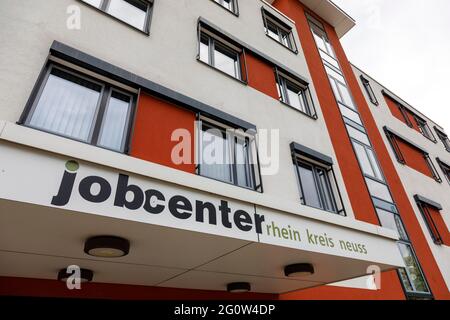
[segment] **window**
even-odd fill
[[[363,172],[365,176],[371,177],[376,179],[380,181],[384,181],[382,173],[378,163],[374,152],[371,147],[360,143],[356,141],[353,141],[353,145]]]
[[[428,139],[434,142],[436,142],[436,140],[426,121],[422,119],[417,116],[415,116],[415,119],[420,131],[424,137],[425,136]]]
[[[388,140],[390,143],[397,159],[401,164],[407,165],[412,168],[424,174],[433,178],[438,182],[443,182],[439,175],[433,163],[430,158],[428,153],[417,146],[413,143],[395,134],[386,127],[384,129],[386,133]]]
[[[338,214],[345,215],[345,211],[342,202],[332,167],[331,163],[321,163],[311,158],[308,158],[304,151],[305,147],[296,144],[292,144],[291,147],[293,154],[293,160],[299,183],[302,204],[334,213]],[[301,149],[296,149],[294,145],[303,148]]]
[[[315,119],[318,117],[315,110],[310,92],[307,85],[303,82],[283,74],[276,69],[277,87],[278,92],[280,99],[280,101]]]
[[[360,77],[364,87],[370,100],[373,104],[378,106],[379,104],[374,92],[372,88],[368,79],[366,79],[362,74]]]
[[[424,296],[428,295],[429,297],[430,292],[427,284],[420,267],[415,254],[413,251],[412,246],[408,243],[399,242],[398,245],[402,256],[405,263],[406,268],[398,270],[403,283],[404,288],[408,295],[423,294]]]
[[[135,99],[134,95],[123,90],[112,86],[107,83],[74,72],[56,65],[50,64],[46,74],[40,85],[39,92],[29,108],[24,124],[30,127],[119,152],[126,151]]]
[[[242,67],[243,62],[243,50],[207,31],[200,31],[198,60],[209,65],[219,70],[228,75],[241,81],[245,81],[243,78],[247,76],[241,71],[246,69]]]
[[[297,53],[297,49],[294,38],[292,28],[288,25],[268,12],[264,9],[262,9],[263,20],[266,34],[271,38],[278,42],[292,51]]]
[[[236,15],[238,15],[238,0],[212,0],[215,2],[220,5],[224,8],[233,13]]]
[[[257,160],[256,148],[254,136],[241,132],[237,130],[213,123],[212,121],[202,120],[200,125],[199,136],[199,162],[198,171],[199,175],[236,185],[242,187],[254,190],[262,190],[259,168]]]
[[[441,169],[448,181],[450,184],[450,165],[447,164],[443,162],[438,158],[437,157],[437,161]]]
[[[421,213],[429,231],[433,241],[437,245],[444,245],[444,240],[442,236],[440,230],[443,231],[442,235],[448,234],[448,230],[444,221],[440,213],[442,209],[441,205],[418,195],[415,195],[415,199],[418,207]]]
[[[448,137],[444,132],[440,130],[436,127],[435,126],[435,130],[439,138],[442,142],[444,144],[445,148],[449,153],[450,151],[450,141]]]
[[[149,28],[150,22],[151,12],[153,1],[137,0],[81,0],[124,22],[131,26],[147,33],[149,32]]]

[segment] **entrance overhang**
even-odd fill
[[[94,271],[94,282],[225,291],[229,282],[250,282],[253,292],[268,293],[284,293],[364,276],[373,272],[375,265],[381,272],[404,266],[396,245],[396,236],[388,231],[365,224],[360,229],[291,213],[285,211],[155,179],[151,174],[144,175],[105,166],[69,155],[63,155],[23,145],[24,137],[21,143],[13,143],[7,133],[3,132],[0,142],[1,161],[0,166],[0,276],[48,279],[55,279],[59,270],[70,265],[77,265]],[[89,256],[83,250],[85,239],[102,235],[119,236],[130,241],[129,255],[112,259]],[[313,264],[314,274],[296,278],[287,278],[284,273],[284,266],[299,263]],[[130,196],[134,192],[142,193],[143,197]]]

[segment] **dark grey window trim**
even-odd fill
[[[290,145],[293,163],[295,168],[301,195],[300,199],[302,204],[303,205],[312,207],[343,216],[347,215],[340,190],[333,167],[333,162],[331,158],[307,147],[294,142],[293,141]],[[303,186],[299,172],[299,166],[306,165],[312,168],[316,189],[321,205],[320,207],[311,206],[305,202]],[[325,194],[328,194],[331,198],[332,204],[334,208],[330,210],[324,208],[324,203],[326,198]],[[325,185],[319,184],[318,173],[318,169],[326,173],[326,181]]]
[[[438,157],[436,160],[438,163],[447,180],[449,183],[450,185],[450,165],[444,162]]]
[[[299,154],[328,166],[332,166],[333,164],[333,159],[330,157],[303,145],[299,144],[293,141],[290,145],[291,151],[297,154]]]
[[[279,94],[280,92],[279,100],[282,104],[287,106],[304,115],[314,120],[318,119],[317,111],[316,111],[314,103],[309,85],[300,79],[294,77],[294,75],[281,71],[275,66],[275,72],[276,84],[278,88]],[[286,81],[290,82],[297,86],[301,89],[305,96],[305,101],[306,107],[309,111],[309,113],[301,110],[284,101],[283,96],[287,96],[285,85],[281,83]],[[291,79],[298,83],[294,83],[288,78],[293,78]]]
[[[246,62],[246,50],[237,43],[230,39],[218,33],[214,30],[205,27],[199,22],[197,32],[198,40],[198,44],[197,61],[221,73],[226,76],[246,85],[248,84],[248,74]],[[237,63],[239,67],[239,74],[236,76],[231,75],[216,67],[213,62],[214,58],[214,50],[218,43],[221,46],[227,50],[225,51],[233,52],[237,57]],[[203,37],[206,37],[208,42],[208,52],[209,59],[208,63],[200,59],[200,53],[201,41]],[[204,32],[205,29],[210,32],[215,36],[212,36]],[[231,46],[225,42],[227,42],[231,44],[236,47],[236,49],[229,47]]]
[[[443,209],[442,205],[434,201],[420,195],[416,194],[415,196],[414,194],[414,198],[416,202],[420,202],[424,203],[429,206],[434,208],[439,211],[443,210]]]
[[[398,162],[404,165],[408,164],[407,163],[397,143],[396,139],[399,139],[408,144],[412,146],[422,152],[424,158],[431,172],[433,177],[437,182],[442,183],[442,179],[436,169],[436,168],[431,159],[428,152],[416,144],[415,144],[409,140],[398,134],[386,126],[383,128],[385,132],[389,142],[393,150]]]
[[[426,138],[434,143],[438,143],[426,120],[415,114],[413,115],[417,125],[418,126],[420,130],[422,135]],[[424,127],[425,129],[422,128]]]
[[[283,71],[289,73],[293,75],[297,78],[309,84],[308,79],[289,68],[280,63],[269,56],[256,49],[244,42],[238,39],[229,33],[220,28],[203,17],[199,17],[198,22],[202,24],[204,27],[208,27],[211,32],[215,32],[219,34],[233,42],[238,46],[242,47],[256,56],[278,68]]]
[[[255,158],[256,164],[252,163],[249,165],[251,172],[250,171],[251,177],[251,186],[243,186],[236,183],[237,177],[235,153],[233,151],[232,153],[234,157],[233,162],[230,166],[232,170],[231,171],[231,175],[232,181],[228,181],[222,180],[202,174],[202,166],[200,162],[196,166],[196,174],[205,178],[217,181],[235,186],[240,188],[257,192],[262,193],[264,192],[260,166],[258,149],[256,143],[255,145],[256,160]],[[197,128],[200,132],[197,136],[197,154],[200,160],[201,156],[198,152],[201,152],[200,147],[203,144],[200,142],[202,138],[201,133],[203,130],[204,126],[222,131],[225,131],[226,129],[215,124],[211,122],[206,119],[202,119],[198,114],[196,121],[201,125]],[[232,136],[233,140],[233,147],[237,142],[238,136]],[[249,143],[249,139],[245,138],[246,143]],[[249,158],[251,158],[251,149]]]
[[[127,26],[132,29],[140,32],[148,36],[150,35],[150,29],[153,16],[153,12],[154,0],[135,0],[135,1],[143,3],[148,4],[144,29],[140,29],[130,24],[125,21],[118,18],[105,11],[106,10],[105,6],[106,2],[105,0],[102,0],[101,5],[101,7],[99,8],[93,5],[82,0],[76,0],[80,2],[81,2],[85,5],[101,13],[106,15],[111,18]],[[130,0],[124,0],[128,2]]]
[[[434,129],[439,138],[444,145],[446,151],[450,152],[450,141],[448,135],[437,127],[438,126],[434,126]]]
[[[293,27],[282,21],[282,20],[271,13],[262,5],[261,9],[264,26],[266,29],[266,36],[290,51],[298,55],[298,49],[296,41],[293,30]],[[288,35],[291,46],[287,46],[281,42],[281,37],[278,41],[270,36],[269,37],[268,31],[268,27],[269,23],[277,25],[277,29],[283,29]]]
[[[443,245],[443,240],[438,227],[437,227],[432,215],[429,211],[427,207],[429,207],[441,211],[443,206],[433,201],[419,195],[415,195],[414,198],[419,209],[421,213],[425,223],[433,240],[436,245]]]
[[[82,67],[132,87],[137,87],[148,93],[161,98],[197,113],[200,113],[206,116],[236,128],[241,128],[245,130],[251,129],[256,130],[256,126],[244,120],[238,118],[206,104],[148,80],[130,72],[78,50],[57,41],[54,41],[49,52],[54,56]]]
[[[214,0],[210,0],[220,7],[228,12],[233,14],[234,16],[239,17],[239,3],[238,5],[239,0],[231,0],[233,3],[233,10],[230,10],[225,7],[216,1]]]
[[[72,140],[109,150],[114,152],[128,154],[130,149],[131,135],[134,128],[138,97],[139,90],[133,93],[106,82],[72,69],[68,67],[49,60],[47,60],[41,72],[18,122],[17,123],[31,128],[40,131]],[[34,108],[43,88],[47,84],[48,76],[54,69],[58,71],[89,82],[99,84],[102,88],[101,95],[92,126],[90,136],[86,141],[41,128],[34,127],[29,124],[30,117],[34,113]],[[112,149],[99,145],[98,142],[104,122],[104,116],[107,109],[108,101],[113,91],[130,97],[130,108],[127,115],[127,120],[122,143],[121,150]]]
[[[413,146],[423,152],[423,153],[428,155],[429,153],[424,149],[420,146],[410,140],[399,134],[395,131],[386,126],[383,127],[383,128],[385,132],[388,132],[399,138],[409,144]]]
[[[379,103],[376,97],[372,87],[371,87],[370,82],[366,77],[365,79],[364,75],[361,75],[360,78],[365,89],[369,98],[372,103],[373,104],[377,106],[379,105]]]

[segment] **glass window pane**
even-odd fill
[[[132,2],[123,0],[110,0],[108,8],[106,10],[108,13],[125,22],[141,30],[144,30],[147,10],[146,5],[133,1]]]
[[[204,35],[201,35],[200,44],[200,60],[206,63],[210,64],[209,57],[209,38]]]
[[[63,71],[57,69],[53,69],[47,81],[30,120],[29,121],[30,126],[52,132],[58,134],[87,142],[90,138],[91,131],[97,108],[99,103],[102,86],[77,77]]]
[[[405,230],[402,222],[399,216],[390,212],[381,209],[377,209],[378,216],[380,220],[382,227],[383,227],[396,231],[399,235],[402,240],[408,241],[408,237]]]
[[[102,0],[81,0],[92,5],[98,8],[100,8],[100,6],[102,2]]]
[[[215,42],[215,50],[214,55],[215,67],[220,70],[236,78],[239,78],[239,69],[238,67],[239,63],[238,54],[224,47],[217,42]]]
[[[320,50],[319,52],[323,60],[327,61],[329,63],[338,69],[340,69],[339,63],[336,60],[326,53]]]
[[[101,133],[100,133],[98,145],[106,148],[118,151],[122,151],[127,125],[128,116],[131,105],[131,97],[117,92],[113,92],[109,100],[107,108],[104,117],[102,125]]]
[[[234,0],[213,0],[218,3],[227,9],[231,11],[234,11],[233,4]]]
[[[328,75],[332,77],[340,82],[345,83],[345,80],[343,76],[335,70],[327,65],[325,63],[324,65]]]
[[[325,44],[325,42],[321,35],[315,31],[313,28],[313,32],[314,38],[316,42],[318,48],[326,52],[327,52],[327,48]]]
[[[301,110],[303,112],[308,113],[307,110],[304,99],[303,91],[297,87],[294,86],[288,82],[287,83],[287,92],[288,96],[289,104],[297,109]]]
[[[399,243],[399,246],[401,254],[405,263],[408,276],[409,279],[413,285],[415,289],[414,291],[421,292],[429,292],[427,285],[419,267],[415,256],[410,246],[403,243]]]
[[[363,125],[358,113],[339,103],[339,105],[342,115],[351,120],[361,125]]]
[[[284,30],[280,29],[280,33],[282,44],[286,46],[287,47],[292,49],[292,46],[290,36],[290,32],[288,32]]]
[[[346,125],[348,132],[350,136],[351,137],[369,146],[370,146],[370,142],[366,134],[356,129],[349,125]]]
[[[398,270],[400,274],[400,277],[403,283],[406,290],[406,291],[413,292],[414,290],[410,281],[407,273],[405,269],[403,268],[399,269]]]
[[[251,188],[252,186],[251,167],[249,157],[249,152],[247,144],[245,140],[238,137],[235,146],[235,152],[236,162],[235,164],[236,168],[237,180],[237,184],[240,186]]]
[[[366,148],[358,143],[353,142],[353,144],[361,167],[364,174],[374,177],[375,177],[375,174],[368,157],[366,152]]]
[[[366,178],[366,180],[369,190],[370,194],[373,196],[389,202],[393,202],[391,195],[387,186],[383,184],[368,178]]]
[[[230,149],[228,139],[226,139],[226,133],[218,129],[213,129],[205,127],[202,133],[202,150],[200,171],[201,175],[227,182],[232,182]]]
[[[322,169],[317,169],[317,172],[323,195],[324,209],[328,211],[331,211],[336,212],[336,208],[333,195],[331,188],[329,179],[328,175],[326,171]]]
[[[355,110],[356,110],[355,105],[354,107],[353,101],[349,92],[346,86],[338,82],[337,81],[337,86],[338,86],[342,97],[342,101],[341,102]]]
[[[266,30],[268,35],[272,38],[279,42],[280,42],[280,39],[278,33],[278,28],[273,24],[269,21],[267,21],[267,25]]]
[[[298,166],[299,173],[303,194],[303,198],[304,204],[318,208],[321,208],[321,205],[319,196],[314,176],[313,168],[312,167],[302,163],[299,163]]]
[[[369,149],[365,150],[367,151],[368,156],[373,168],[375,173],[375,177],[379,179],[380,180],[384,181],[384,177],[383,176],[377,160],[373,150]]]

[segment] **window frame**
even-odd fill
[[[298,55],[298,48],[295,39],[293,27],[284,22],[271,13],[265,8],[261,7],[262,16],[263,20],[263,24],[266,36],[284,47],[294,53]],[[269,29],[269,23],[277,29],[278,40],[269,35],[268,27]],[[287,38],[290,45],[284,44],[281,31],[287,34]]]
[[[415,198],[416,203],[425,223],[432,239],[435,244],[441,246],[445,243],[444,242],[437,226],[433,218],[431,213],[429,211],[430,204],[424,202],[420,200],[418,196],[417,195],[413,198]],[[443,208],[434,208],[439,211]]]
[[[133,130],[139,94],[139,90],[135,89],[129,90],[119,85],[115,84],[104,77],[70,64],[66,65],[50,58],[44,66],[24,109],[17,123],[26,127],[64,138],[83,143],[96,147],[123,154],[128,154],[130,149],[131,139],[131,135]],[[84,140],[62,134],[43,128],[36,127],[29,124],[51,73],[54,69],[85,81],[101,86],[102,88],[92,121],[90,131],[88,138]],[[106,112],[108,109],[111,96],[114,91],[130,97],[130,102],[120,150],[109,148],[99,145],[99,141],[103,126]]]
[[[347,215],[340,190],[332,164],[327,163],[314,159],[303,153],[296,150],[293,144],[291,144],[291,153],[300,194],[300,201],[302,205],[345,217]],[[315,190],[319,199],[320,206],[318,207],[306,203],[303,183],[301,180],[299,168],[301,165],[311,167],[315,186]],[[322,170],[325,174],[326,190],[327,188],[329,199],[330,199],[335,210],[327,210],[325,207],[326,198],[324,188],[320,181],[318,174],[318,170]]]
[[[282,71],[277,67],[275,67],[275,72],[276,84],[278,91],[279,97],[279,101],[284,104],[305,115],[315,120],[319,119],[318,118],[311,92],[308,84],[291,76],[287,73]],[[297,88],[299,92],[302,92],[303,101],[308,112],[306,112],[294,106],[290,103],[288,95],[287,90],[288,83]],[[300,95],[298,94],[298,95],[300,99]]]
[[[376,96],[374,91],[370,84],[370,81],[362,75],[361,74],[360,78],[368,96],[371,103],[377,106],[379,106],[379,103]]]
[[[80,2],[96,10],[133,29],[141,32],[148,36],[150,35],[150,31],[152,20],[153,14],[154,0],[122,0],[128,2],[134,2],[140,3],[147,6],[146,14],[143,29],[141,29],[107,12],[107,7],[108,9],[111,0],[100,0],[100,5],[97,7],[83,0],[77,0]]]
[[[441,160],[440,158],[436,158],[436,160],[440,167],[442,172],[443,172],[449,184],[450,184],[450,165],[449,165]]]
[[[197,57],[197,61],[227,76],[228,77],[238,81],[243,84],[248,85],[248,76],[246,60],[246,49],[223,36],[211,30],[199,22],[198,25],[197,35],[198,39]],[[214,65],[215,45],[216,41],[222,48],[236,54],[237,60],[237,65],[238,77],[233,76],[226,72],[218,68]],[[201,60],[201,46],[203,37],[204,38],[208,39],[208,62]]]
[[[431,141],[435,143],[437,143],[437,141],[433,133],[428,125],[427,121],[420,117],[414,114],[414,118],[420,131],[422,135]]]
[[[245,189],[258,192],[263,194],[263,187],[260,167],[259,156],[256,143],[255,135],[244,132],[235,132],[240,128],[234,128],[217,121],[198,114],[197,115],[197,124],[196,133],[197,137],[196,150],[197,159],[196,170],[196,174],[203,177],[228,184]],[[203,175],[201,169],[202,163],[203,141],[202,139],[205,125],[209,129],[214,129],[219,130],[225,134],[226,147],[229,151],[232,158],[232,163],[230,164],[230,169],[231,181],[223,180],[205,175]],[[248,145],[247,153],[248,163],[244,163],[250,171],[251,186],[243,186],[238,184],[236,162],[236,149],[237,139],[244,139]],[[228,130],[233,130],[232,136]],[[230,144],[230,138],[232,139]]]
[[[385,128],[384,129],[385,133],[394,153],[395,156],[398,162],[404,165],[408,165],[404,157],[398,144],[397,139],[399,139],[415,148],[420,152],[421,152],[431,172],[433,177],[438,183],[443,182],[433,163],[428,153],[420,148],[415,146],[408,141],[407,141]]]
[[[435,126],[434,127],[435,131],[437,135],[441,141],[443,143],[446,150],[446,151],[450,152],[450,140],[447,134],[444,132],[440,130]]]
[[[210,0],[225,10],[231,13],[237,17],[239,17],[239,3],[238,5],[239,0],[230,0],[231,4],[232,2],[233,10],[231,10],[226,7],[222,4],[225,0]]]

